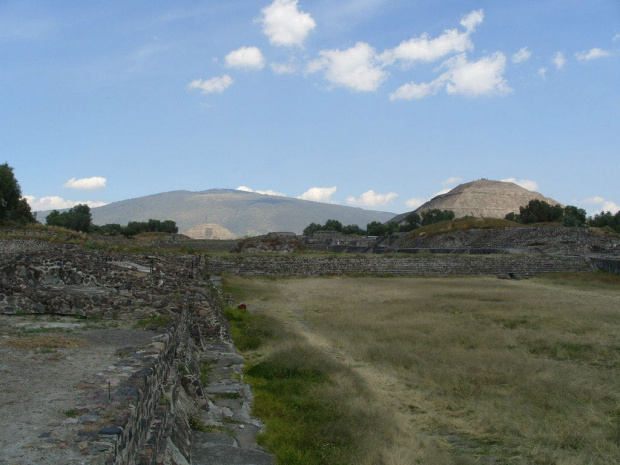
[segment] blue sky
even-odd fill
[[[91,206],[167,191],[236,188],[399,213],[410,211],[439,192],[479,178],[510,180],[562,202],[583,207],[591,214],[603,210],[618,211],[620,201],[620,4],[617,0],[422,1],[414,0],[358,0],[114,1],[105,2],[0,0],[0,162],[9,162],[34,210],[64,208],[87,201]]]

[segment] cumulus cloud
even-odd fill
[[[324,50],[320,52],[321,58],[310,62],[305,70],[310,73],[324,70],[326,79],[336,85],[344,86],[356,91],[375,91],[387,77],[387,73],[379,65],[374,48],[363,42],[359,42],[354,46],[345,50]]]
[[[405,205],[409,208],[414,209],[416,209],[426,202],[426,199],[414,197],[405,201]]]
[[[263,25],[263,33],[268,36],[270,43],[277,46],[301,46],[310,32],[316,27],[316,23],[310,14],[299,10],[297,0],[274,0],[271,4],[261,10],[261,17],[257,20]]]
[[[468,61],[465,54],[460,54],[445,61],[440,67],[449,69],[436,79],[428,83],[417,84],[413,82],[402,86],[389,96],[392,101],[401,99],[408,100],[421,98],[438,93],[444,86],[447,93],[462,95],[474,98],[487,95],[504,95],[512,91],[504,77],[506,58],[500,51],[476,61]]]
[[[528,50],[527,47],[523,47],[517,52],[512,55],[512,59],[513,63],[519,63],[527,61],[531,56],[531,51]]]
[[[443,185],[449,185],[459,183],[462,181],[462,178],[458,177],[451,177],[440,183]]]
[[[242,47],[229,53],[225,58],[226,66],[230,68],[239,68],[249,70],[260,70],[265,66],[265,61],[261,51],[258,47],[251,46],[253,47]]]
[[[255,190],[249,187],[245,186],[240,186],[235,189],[237,190],[246,192],[255,193],[266,195],[279,196],[286,196],[286,194],[284,193],[279,192],[271,190]]]
[[[358,198],[351,196],[347,196],[347,204],[354,205],[369,207],[373,207],[382,206],[388,204],[395,198],[399,195],[393,192],[386,194],[380,194],[373,191],[375,190],[370,190],[365,192]]]
[[[37,199],[35,196],[24,196],[33,211],[58,210],[71,208],[79,204],[85,204],[92,208],[99,207],[107,204],[104,202],[86,200],[88,201],[75,201],[64,199],[58,196],[48,196]],[[41,217],[40,220],[44,220]]]
[[[309,189],[298,197],[300,199],[318,202],[327,203],[335,203],[331,198],[332,194],[333,196],[337,190],[336,186],[332,187],[313,187]]]
[[[548,69],[544,67],[540,67],[537,73],[540,77],[545,78],[546,76],[547,70]]]
[[[603,50],[599,48],[593,48],[588,51],[576,52],[575,57],[580,61],[588,61],[599,58],[610,56],[610,52]]]
[[[517,180],[517,179],[513,177],[511,178],[507,178],[500,180],[503,182],[510,182],[519,185],[519,186],[531,191],[536,191],[539,189],[539,185],[536,181],[524,179],[525,180]]]
[[[552,60],[557,69],[559,70],[563,68],[566,62],[566,58],[562,52],[557,52]]]
[[[228,75],[222,75],[224,76],[215,77],[211,79],[207,80],[203,80],[199,79],[193,81],[188,84],[188,89],[192,90],[195,89],[201,90],[200,91],[205,94],[212,93],[221,93],[233,84],[233,79]]]
[[[82,178],[80,179],[72,178],[65,183],[62,187],[78,190],[99,190],[105,188],[107,180],[103,177],[92,177],[90,178]]]
[[[392,64],[399,60],[409,64],[417,61],[430,62],[435,61],[451,53],[464,52],[473,49],[473,44],[470,39],[470,33],[474,31],[476,26],[482,22],[484,17],[482,9],[470,13],[461,20],[461,24],[466,28],[466,31],[460,32],[456,29],[445,30],[443,34],[433,39],[429,38],[428,34],[423,34],[419,37],[414,38],[403,42],[393,49],[387,50],[378,57],[384,64]]]
[[[604,211],[608,211],[614,214],[620,211],[620,206],[616,203],[599,196],[593,197],[581,200],[577,203],[592,205],[597,207],[596,214]]]
[[[437,79],[429,83],[422,83],[418,84],[414,82],[408,83],[403,85],[390,95],[390,100],[405,100],[420,99],[437,94],[444,84],[444,79]]]
[[[503,75],[506,63],[506,58],[504,54],[500,52],[492,54],[477,61],[469,62],[464,54],[458,55],[446,61],[443,66],[449,69],[445,76],[447,80],[446,89],[449,94],[459,94],[474,97],[493,94],[502,95],[509,93],[512,89],[508,85]]]

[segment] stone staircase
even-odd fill
[[[200,423],[205,426],[204,431],[193,431],[191,451],[191,465],[275,465],[275,458],[256,444],[256,437],[263,429],[262,422],[250,416],[253,397],[249,386],[243,383],[243,358],[236,353],[233,343],[215,340],[206,341],[203,361],[210,365],[208,384],[203,387],[208,400],[208,408],[200,413]]]

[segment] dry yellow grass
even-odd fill
[[[391,424],[388,440],[366,439],[371,448],[366,463],[396,465],[416,463],[605,464],[617,463],[620,451],[620,279],[599,280],[595,277],[550,277],[519,281],[508,281],[491,278],[327,278],[268,280],[230,279],[250,309],[277,319],[299,335],[299,340],[326,353],[352,370],[373,396],[373,413],[381,412],[384,424]],[[350,382],[338,381],[333,388],[351,386]],[[351,403],[355,405],[355,391],[350,391]]]

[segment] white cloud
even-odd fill
[[[588,51],[579,52],[575,54],[576,58],[581,61],[590,61],[590,60],[609,56],[610,52],[603,50],[599,48],[593,48]]]
[[[512,91],[503,75],[506,63],[506,57],[500,51],[476,61],[468,61],[465,54],[460,54],[443,62],[441,68],[449,68],[446,72],[434,80],[428,83],[417,84],[413,82],[402,86],[389,96],[391,101],[401,99],[408,100],[415,99],[437,94],[444,87],[449,94],[457,94],[472,97],[477,97],[485,95],[504,95]]]
[[[405,201],[405,205],[409,208],[414,209],[416,209],[426,202],[426,200],[422,198],[418,198],[414,197]]]
[[[527,61],[531,56],[532,52],[527,49],[527,47],[523,47],[517,52],[512,55],[512,59],[513,63],[519,63]]]
[[[390,100],[407,100],[418,99],[437,94],[443,85],[443,80],[438,79],[428,83],[417,84],[413,82],[403,85],[390,95]]]
[[[513,177],[514,178],[509,178],[501,179],[502,182],[510,182],[519,185],[519,186],[531,191],[536,191],[539,189],[539,185],[536,181],[523,179],[525,180],[517,180],[517,179]]]
[[[368,190],[370,191],[365,192],[358,198],[351,196],[347,196],[347,204],[354,205],[364,206],[369,207],[374,207],[386,205],[399,195],[393,192],[386,194],[382,194],[376,193],[372,190]]]
[[[562,69],[564,66],[566,62],[566,60],[563,53],[561,52],[557,52],[552,60],[558,70]]]
[[[458,177],[451,177],[440,183],[443,185],[447,185],[459,183],[462,181],[462,178]]]
[[[354,46],[345,50],[324,50],[320,52],[321,58],[313,61],[308,64],[306,71],[310,73],[325,70],[325,78],[333,84],[344,86],[356,91],[375,91],[383,82],[387,77],[387,73],[378,65],[375,50],[369,45],[363,42],[359,42]]]
[[[278,46],[301,46],[310,32],[316,27],[316,23],[310,14],[299,10],[297,0],[274,0],[271,4],[261,10],[262,17],[257,20],[263,25],[263,33],[268,36],[271,44]]]
[[[79,204],[85,204],[92,208],[99,207],[107,204],[104,202],[86,200],[88,201],[75,201],[64,199],[58,196],[48,196],[37,199],[35,196],[24,196],[33,211],[58,210],[71,208]],[[44,218],[39,218],[39,220],[44,220]]]
[[[581,200],[577,203],[599,206],[595,213],[599,213],[604,211],[608,211],[614,214],[620,211],[620,206],[616,203],[612,201],[603,198],[599,196],[593,197]]]
[[[211,93],[221,93],[233,84],[233,79],[228,75],[222,75],[224,76],[215,77],[209,80],[200,80],[202,79],[195,80],[188,84],[188,89],[199,89],[202,93],[206,94]]]
[[[336,203],[330,198],[337,191],[337,187],[335,186],[333,187],[313,187],[309,189],[298,197],[300,199],[313,201],[317,202],[328,203]]]
[[[453,189],[451,188],[446,188],[444,189],[443,189],[434,194],[431,198],[433,198],[447,193],[451,191]]]
[[[466,28],[468,32],[473,32],[476,26],[482,22],[484,18],[484,14],[482,9],[478,10],[475,10],[471,12],[463,18],[460,22],[461,25]]]
[[[615,42],[620,41],[620,33],[618,33],[613,37],[612,41]]]
[[[261,51],[259,48],[253,46],[251,47],[242,47],[229,53],[225,58],[226,66],[232,68],[237,68],[253,70],[260,70],[265,66],[265,61]]]
[[[246,192],[255,193],[266,195],[279,196],[286,196],[286,194],[284,193],[279,192],[271,190],[255,190],[249,187],[245,186],[240,186],[235,189],[237,190]]]
[[[493,94],[504,95],[512,91],[503,76],[506,63],[506,58],[504,54],[500,52],[496,52],[477,61],[471,62],[467,61],[465,54],[458,55],[448,60],[442,65],[449,69],[445,76],[447,80],[446,89],[449,94],[459,94],[474,97]]]
[[[99,190],[105,188],[107,180],[103,177],[92,177],[90,178],[82,178],[80,179],[72,178],[65,183],[62,187],[78,190]]]
[[[544,67],[540,67],[537,73],[540,77],[545,78],[546,76],[547,70],[548,69]]]
[[[297,71],[297,67],[293,64],[287,63],[271,63],[270,66],[274,73],[279,74],[293,74]]]
[[[412,63],[416,61],[421,61],[430,62],[435,61],[451,53],[464,52],[473,49],[473,44],[469,37],[470,33],[474,31],[476,25],[482,22],[484,16],[482,10],[472,12],[464,18],[461,23],[467,30],[464,32],[460,32],[456,29],[445,30],[443,34],[433,39],[429,38],[428,34],[423,34],[419,37],[404,41],[393,49],[387,50],[379,56],[379,59],[386,64],[392,64],[398,60],[404,61],[406,63]]]

